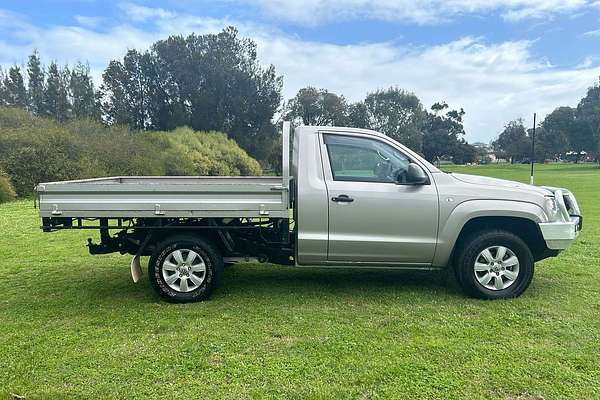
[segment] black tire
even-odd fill
[[[454,268],[457,281],[467,295],[482,299],[497,299],[518,297],[527,289],[531,282],[534,274],[534,262],[532,254],[529,248],[521,238],[510,232],[502,230],[491,229],[477,232],[460,241],[454,261]],[[519,269],[516,279],[506,288],[493,290],[486,288],[477,278],[474,265],[480,253],[486,249],[495,246],[502,246],[512,251],[518,259]],[[479,272],[481,276],[487,272]],[[496,278],[492,275],[494,282]]]
[[[148,266],[148,273],[150,281],[153,287],[160,296],[168,302],[179,303],[184,303],[200,301],[208,299],[214,289],[220,284],[223,273],[223,260],[217,246],[205,239],[192,235],[177,235],[169,237],[160,243],[159,243],[150,259]],[[163,273],[163,266],[167,258],[171,259],[171,255],[177,250],[182,250],[183,254],[191,250],[199,255],[204,263],[205,267],[202,283],[189,292],[182,292],[174,289],[166,282]],[[179,278],[180,286],[182,281]],[[165,273],[169,275],[170,271]]]

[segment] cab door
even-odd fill
[[[321,133],[322,159],[328,197],[328,264],[355,263],[377,265],[429,265],[433,259],[437,240],[438,218],[438,193],[431,176],[428,183],[419,185],[401,184],[403,174],[412,160],[399,149],[380,137],[339,132],[341,133]]]

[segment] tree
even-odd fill
[[[569,133],[568,142],[569,140],[569,146],[576,154],[575,163],[579,162],[583,153],[592,153],[596,151],[599,138],[594,135],[593,125],[584,120],[576,119],[572,129]]]
[[[386,90],[381,90],[368,94],[364,102],[367,119],[369,128],[376,130],[389,136],[397,140],[415,151],[421,152],[423,139],[422,130],[425,120],[426,114],[419,99],[415,94],[396,88],[390,88]]]
[[[3,80],[3,103],[8,106],[23,108],[27,108],[27,94],[20,68],[17,66],[13,66],[8,71]]]
[[[29,103],[29,109],[33,115],[39,116],[44,114],[44,96],[45,86],[44,82],[45,78],[45,73],[37,50],[35,50],[29,57],[27,66],[28,82],[28,88],[27,92]]]
[[[177,126],[188,125],[197,130],[217,130],[226,132],[254,157],[264,160],[268,156],[267,152],[277,137],[272,119],[280,104],[282,80],[276,74],[273,66],[263,68],[258,61],[256,53],[256,44],[249,39],[239,37],[236,28],[229,27],[217,34],[174,36],[154,43],[150,50],[142,54],[134,50],[127,53],[123,61],[112,61],[103,73],[102,96],[102,108],[108,123],[125,123],[132,127],[150,129],[172,129]]]
[[[146,109],[148,114],[148,129],[172,130],[179,126],[187,125],[191,125],[187,104],[182,100],[175,82],[168,78],[171,74],[167,66],[149,52],[147,52],[139,59],[139,65],[140,71],[146,78],[143,82],[145,86]]]
[[[141,53],[136,50],[128,50],[122,61],[111,61],[103,76],[103,84],[101,89],[109,101],[103,102],[103,110],[110,123],[126,125],[133,129],[144,129],[152,127],[151,103],[153,100],[150,94],[152,81],[159,78],[148,73],[148,64],[152,62],[150,52]]]
[[[79,118],[89,118],[98,119],[100,115],[97,107],[94,87],[93,82],[89,74],[90,70],[89,65],[78,62],[71,71],[69,82],[69,87],[71,96],[72,110],[73,116]]]
[[[575,114],[575,110],[570,107],[559,107],[546,116],[536,131],[536,160],[543,162],[546,158],[554,159],[557,155],[566,153],[569,149],[569,144],[571,136],[573,136],[573,131],[576,127]]]
[[[463,117],[465,113],[463,109],[457,110],[448,110],[448,105],[444,102],[436,103],[431,107],[432,112],[427,112],[424,126],[423,145],[423,153],[426,159],[433,162],[439,157],[445,156],[454,155],[462,159],[464,158],[466,143],[460,141],[462,137],[465,133],[463,123]],[[460,156],[455,152],[460,151]],[[462,145],[461,149],[457,148]]]
[[[127,76],[122,63],[119,61],[111,61],[103,74],[103,82],[100,88],[100,94],[101,110],[106,122],[110,125],[123,125],[132,126],[130,118],[128,95],[125,83],[127,79]]]
[[[44,95],[44,107],[46,115],[54,118],[59,122],[64,122],[70,117],[70,104],[68,100],[68,96],[67,81],[69,73],[68,69],[60,70],[58,66],[55,62],[52,62],[48,69],[48,74],[46,84],[46,89]]]
[[[285,118],[306,125],[321,125],[340,126],[347,125],[348,119],[348,105],[344,97],[328,91],[325,89],[317,89],[310,86],[299,90],[295,97],[289,101],[286,107]]]
[[[356,103],[349,105],[348,110],[348,123],[350,127],[360,128],[367,129],[370,127],[368,110],[366,104],[361,101]]]
[[[0,106],[5,106],[6,104],[5,100],[6,98],[5,90],[4,86],[5,74],[1,66],[0,67]]]
[[[492,144],[493,147],[498,157],[510,159],[511,164],[527,157],[528,157],[531,145],[521,118],[517,120],[511,121],[506,125],[504,130]]]
[[[596,151],[600,152],[600,81],[589,88],[585,97],[581,99],[576,112],[577,128],[573,133],[569,141],[574,150],[579,151],[588,151],[586,152]]]
[[[463,139],[459,139],[454,145],[452,151],[452,159],[453,163],[458,164],[463,164],[475,162],[477,159],[478,154],[478,150],[472,145],[467,142]]]

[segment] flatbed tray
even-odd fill
[[[56,182],[42,183],[36,186],[41,217],[120,218],[154,217],[175,218],[204,217],[289,217],[289,196],[287,185],[282,185],[283,178],[279,176],[240,177],[184,176],[150,176],[146,177],[132,176],[123,176]]]

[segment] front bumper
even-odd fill
[[[568,222],[560,222],[540,223],[539,225],[544,239],[548,248],[554,250],[561,250],[565,249],[570,245],[572,241],[576,239],[581,229],[581,217],[577,216],[572,216]]]
[[[557,221],[543,223],[539,223],[540,230],[545,241],[548,249],[555,250],[562,250],[567,248],[578,236],[582,228],[582,224],[583,220],[581,216],[578,204],[573,194],[565,189],[561,189],[551,188],[557,201],[559,210]]]

